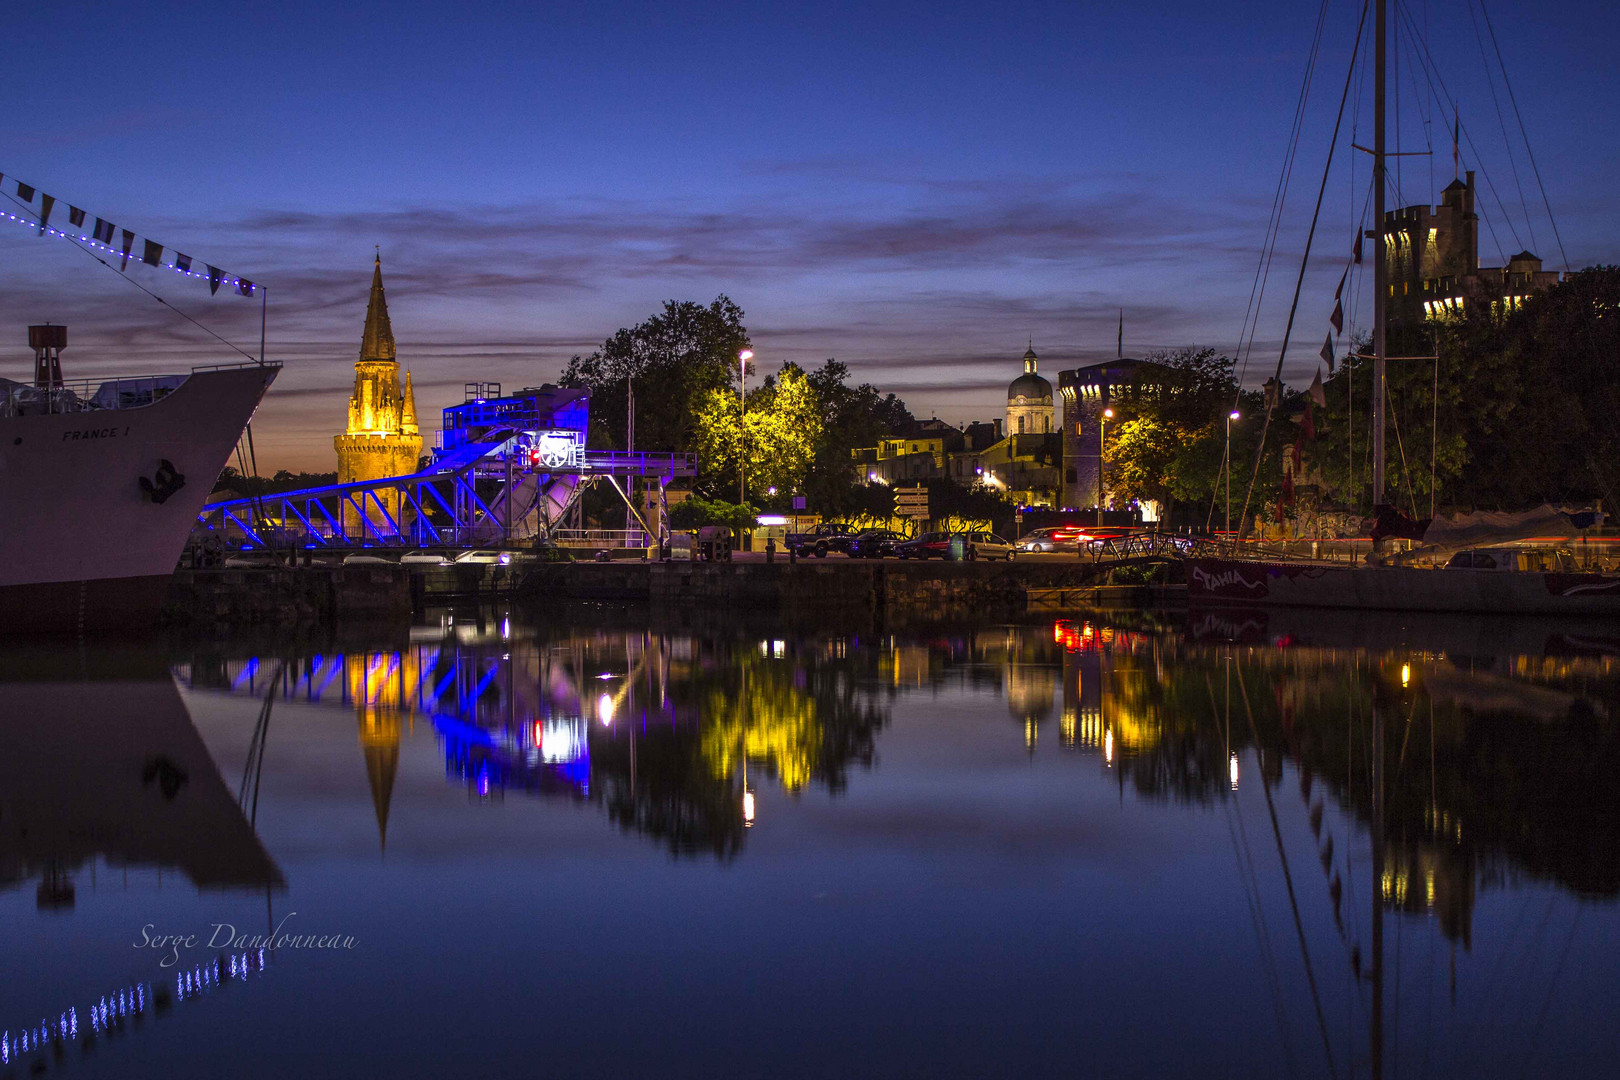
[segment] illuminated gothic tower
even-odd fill
[[[349,403],[347,431],[333,439],[338,458],[338,481],[342,483],[387,478],[416,472],[421,446],[411,377],[407,371],[402,389],[381,275],[379,254],[376,262],[353,391]],[[399,511],[397,493],[387,492],[379,497],[397,524]],[[344,522],[347,532],[359,533],[358,522]],[[368,515],[379,520],[381,516],[368,508]]]

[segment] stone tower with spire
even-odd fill
[[[382,479],[416,472],[422,446],[411,378],[408,371],[401,386],[394,338],[392,334],[381,275],[380,253],[376,259],[359,358],[355,365],[355,379],[348,407],[347,431],[333,438],[338,458],[339,483]],[[379,500],[396,523],[400,525],[397,493],[379,493]],[[359,522],[344,521],[345,532],[356,537],[362,530]],[[367,503],[367,515],[380,525],[382,515]]]

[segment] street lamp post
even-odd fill
[[[753,350],[745,348],[739,352],[740,389],[739,387],[740,416],[739,489],[739,507],[745,503],[746,435],[746,363],[755,356]]]
[[[1231,425],[1233,421],[1240,419],[1240,413],[1234,410],[1228,414],[1226,425],[1225,474],[1225,531],[1229,538],[1231,533],[1230,518],[1230,504],[1231,500],[1230,481],[1230,455]]]
[[[1103,525],[1104,492],[1105,442],[1106,420],[1114,417],[1114,411],[1110,408],[1104,408],[1101,413],[1099,423],[1099,464],[1098,487],[1097,520],[1098,528]]]

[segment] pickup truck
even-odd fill
[[[783,541],[788,550],[802,556],[814,555],[823,558],[830,552],[846,552],[853,530],[845,523],[823,522],[805,532],[787,534]]]

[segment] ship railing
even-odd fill
[[[56,415],[139,408],[152,405],[166,397],[189,379],[192,374],[261,367],[281,367],[279,360],[260,365],[256,362],[196,366],[188,373],[88,377],[62,380],[47,388],[0,378],[0,416]]]

